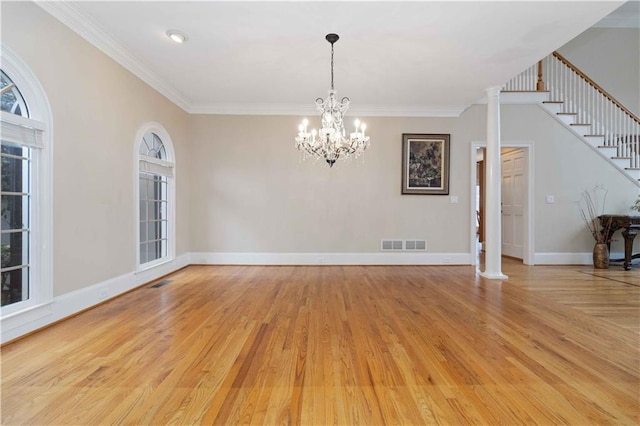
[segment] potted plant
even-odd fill
[[[610,235],[611,223],[611,218],[606,221],[601,221],[600,216],[604,214],[604,208],[608,191],[602,186],[596,186],[593,190],[583,190],[581,199],[578,202],[581,215],[593,237],[595,241],[593,252],[593,264],[596,269],[607,269],[609,266],[609,252],[608,247]]]

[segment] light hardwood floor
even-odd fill
[[[503,270],[511,277],[505,282],[480,279],[471,266],[336,267],[332,266],[300,267],[191,266],[167,277],[172,282],[156,289],[145,286],[101,306],[2,348],[1,408],[2,424],[303,424],[307,425],[348,424],[640,424],[640,268],[626,272],[616,268],[603,272],[580,266],[530,267],[506,259]]]

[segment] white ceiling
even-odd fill
[[[523,1],[331,2],[184,2],[128,1],[124,2],[45,2],[41,6],[122,64],[188,112],[208,113],[303,114],[314,111],[314,98],[326,96],[330,83],[330,45],[323,37],[333,31],[341,36],[335,47],[335,85],[339,96],[349,96],[352,102],[351,112],[362,115],[455,116],[482,96],[485,88],[503,83],[599,21],[623,3],[618,1],[527,2]],[[169,40],[165,34],[168,29],[176,29],[188,34],[189,41],[180,45]]]

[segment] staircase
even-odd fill
[[[506,94],[512,93],[535,92],[538,96],[538,104],[550,115],[606,159],[640,188],[640,119],[558,53],[554,52],[507,83],[501,91]]]

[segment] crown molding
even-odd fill
[[[278,104],[212,104],[192,105],[186,111],[191,114],[235,115],[283,115],[288,116],[311,115],[316,113],[316,108],[312,105]]]
[[[350,115],[356,114],[362,116],[400,117],[458,117],[471,105],[442,105],[434,106],[430,105],[416,106],[376,106],[358,105],[350,109]]]
[[[316,108],[312,105],[257,104],[225,104],[223,105],[215,104],[209,105],[200,105],[192,106],[186,110],[190,114],[240,115],[280,115],[291,116],[312,115],[317,113]],[[469,106],[463,106],[456,105],[452,106],[413,106],[409,107],[397,106],[384,106],[380,107],[374,106],[359,106],[349,109],[348,114],[352,116],[356,115],[366,117],[458,117]]]
[[[128,70],[183,110],[188,111],[189,103],[175,88],[169,85],[126,49],[122,43],[115,37],[103,28],[91,17],[74,4],[66,1],[36,1],[35,3],[48,13]]]

